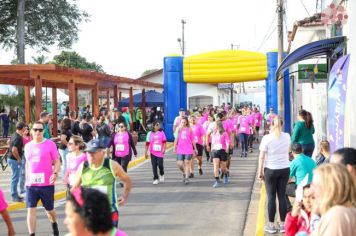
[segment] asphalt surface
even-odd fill
[[[133,180],[133,188],[126,205],[120,209],[120,218],[119,227],[131,236],[140,235],[168,235],[172,236],[177,235],[243,235],[246,218],[257,167],[257,150],[247,158],[239,158],[235,149],[230,170],[231,175],[229,184],[213,189],[213,165],[204,162],[203,167],[204,174],[200,177],[196,167],[195,176],[187,186],[182,183],[182,176],[176,167],[174,154],[170,152],[166,155],[165,164],[165,182],[156,186],[152,185],[152,168],[149,160],[130,170],[129,174]],[[11,216],[16,229],[17,235],[28,235],[26,223],[26,210],[12,211]],[[51,236],[51,227],[43,208],[38,208],[37,235]],[[56,207],[60,232],[63,236],[67,231],[63,223],[65,217],[64,208],[65,200],[56,202]],[[0,235],[6,235],[6,226],[1,218],[0,223]],[[118,193],[122,192],[122,188],[118,188]]]

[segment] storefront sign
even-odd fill
[[[340,148],[344,147],[344,130],[345,126],[344,123],[344,119],[346,103],[347,79],[349,62],[349,54],[341,58],[335,63],[330,72],[329,80],[328,97],[328,112],[327,116],[328,132],[328,140],[330,143],[330,151],[332,152]]]

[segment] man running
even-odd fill
[[[59,234],[58,225],[56,221],[56,213],[54,209],[54,199],[55,187],[54,185],[60,169],[60,161],[58,157],[58,151],[55,143],[52,141],[43,137],[45,127],[43,123],[38,121],[33,124],[32,131],[33,141],[29,142],[25,147],[26,169],[26,205],[28,210],[27,215],[27,224],[30,236],[34,236],[36,229],[36,218],[37,204],[40,199],[46,211],[48,218],[52,225],[53,235],[58,236]],[[54,167],[52,171],[52,164],[54,164]]]
[[[118,205],[123,206],[127,199],[131,189],[131,180],[130,178],[118,163],[105,157],[105,152],[106,146],[104,142],[98,139],[90,140],[85,151],[87,153],[88,161],[86,161],[79,166],[77,173],[77,178],[73,187],[74,189],[80,186],[88,187],[96,189],[106,194],[111,204],[112,210],[112,219],[114,226],[118,225],[119,218]],[[123,195],[117,198],[116,189],[116,179],[117,177],[121,179],[124,183],[124,191]]]

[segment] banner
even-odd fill
[[[330,151],[333,152],[338,149],[344,147],[344,130],[345,126],[344,121],[346,102],[347,80],[348,70],[350,55],[347,55],[340,58],[334,65],[331,70],[329,75],[328,102],[328,113],[327,117],[328,131],[328,140],[330,143]]]

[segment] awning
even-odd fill
[[[325,55],[329,57],[333,54],[335,49],[336,49],[342,44],[346,41],[346,37],[342,36],[340,37],[336,37],[322,40],[313,42],[305,45],[295,50],[286,57],[282,62],[278,68],[276,72],[276,80],[278,80],[280,75],[291,66],[291,65],[303,60],[309,59],[315,57]]]

